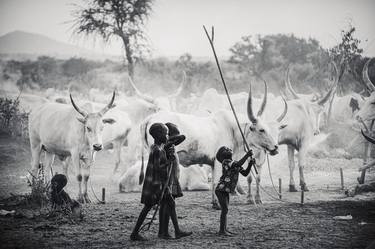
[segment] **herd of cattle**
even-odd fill
[[[45,159],[43,163],[46,172],[50,172],[56,156],[62,161],[65,175],[70,164],[74,167],[79,188],[78,197],[80,202],[90,202],[87,192],[87,184],[90,174],[90,168],[95,164],[95,156],[98,151],[111,148],[115,158],[114,173],[121,168],[124,173],[120,181],[120,187],[126,191],[139,190],[138,181],[139,174],[143,174],[144,164],[139,161],[146,157],[147,149],[154,141],[147,132],[153,122],[174,122],[186,137],[185,142],[178,146],[177,150],[182,168],[181,174],[185,187],[191,189],[208,189],[206,164],[212,169],[212,190],[219,177],[222,168],[215,159],[215,153],[221,145],[232,147],[235,159],[244,153],[245,145],[230,108],[226,96],[213,89],[208,89],[200,96],[182,97],[183,82],[174,94],[162,97],[153,97],[140,91],[129,78],[136,94],[130,97],[114,91],[111,98],[93,90],[89,92],[89,100],[78,100],[73,96],[68,97],[49,94],[49,99],[27,94],[20,95],[21,106],[32,109],[29,118],[29,134],[32,158],[32,174],[37,175],[42,153]],[[332,102],[332,118],[338,122],[344,122],[368,124],[375,119],[375,88],[368,76],[369,59],[365,65],[363,72],[364,87],[372,94],[367,98],[355,93],[341,97],[335,96],[338,82],[337,69],[329,90],[324,96],[297,94],[291,85],[288,69],[283,78],[285,88],[280,95],[276,97],[267,91],[267,85],[265,81],[263,98],[252,97],[251,85],[249,92],[232,94],[231,97],[247,142],[254,153],[259,174],[248,177],[248,202],[253,203],[261,203],[259,188],[262,167],[268,153],[271,157],[279,152],[279,146],[286,145],[288,157],[290,174],[289,191],[297,191],[293,175],[295,164],[295,151],[298,152],[299,185],[302,190],[308,191],[304,175],[304,168],[306,164],[306,155],[314,137],[319,134],[321,126],[325,125],[330,102]],[[256,191],[254,199],[251,191],[252,176],[256,176]],[[365,130],[364,134],[369,141],[375,141]],[[214,195],[212,191],[212,204],[217,205]]]

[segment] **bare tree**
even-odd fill
[[[113,38],[119,39],[122,41],[130,77],[134,79],[134,64],[135,60],[141,58],[145,50],[148,51],[147,41],[144,29],[144,26],[151,12],[152,8],[153,0],[88,0],[86,7],[77,6],[77,9],[73,12],[74,22],[74,33],[88,35],[98,35],[102,37],[105,42],[107,42]]]

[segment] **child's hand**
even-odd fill
[[[253,153],[251,149],[246,153],[246,156],[250,157],[253,156]]]
[[[168,148],[167,149],[166,151],[167,155],[174,155],[175,151],[175,150],[174,146],[172,146]]]
[[[250,162],[249,163],[253,165],[257,164],[256,163],[256,162],[255,158],[251,158]]]

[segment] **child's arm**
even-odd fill
[[[249,162],[247,168],[245,170],[242,168],[241,168],[240,172],[243,176],[247,177],[250,172],[252,165],[255,165],[255,160],[253,157]]]
[[[167,181],[168,176],[166,164],[162,165],[161,163],[160,165],[160,159],[162,155],[162,151],[158,149],[157,148],[154,152],[154,164],[155,170],[159,173],[160,179],[164,185],[166,180]]]
[[[250,150],[242,157],[244,158],[242,158],[236,163],[236,167],[240,167],[246,162],[247,158],[253,155],[252,150]]]

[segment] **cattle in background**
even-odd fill
[[[325,96],[313,102],[305,98],[300,98],[291,85],[287,77],[285,81],[286,87],[295,99],[289,100],[288,102],[288,111],[281,123],[278,138],[278,145],[287,145],[290,177],[289,188],[289,192],[296,192],[297,190],[295,186],[294,178],[293,174],[295,166],[294,156],[295,150],[298,151],[298,162],[300,181],[300,186],[303,191],[308,191],[304,177],[304,168],[306,165],[306,155],[315,135],[320,134],[320,120],[325,108],[325,105],[332,96],[337,86],[338,76],[336,65],[334,67],[336,72],[336,76],[331,88]]]
[[[204,167],[206,166],[193,165],[189,167],[183,167],[179,164],[180,171],[179,180],[182,190],[195,191],[206,191],[210,189],[208,181],[208,173]],[[120,192],[138,192],[142,190],[142,185],[139,185],[139,176],[141,169],[141,162],[139,161],[132,166],[120,177],[119,182],[119,188]]]
[[[43,105],[33,110],[30,115],[29,122],[29,134],[32,158],[31,164],[32,168],[31,173],[36,176],[40,162],[40,156],[43,149],[45,151],[46,163],[46,171],[48,175],[55,156],[56,155],[62,159],[67,157],[71,157],[73,166],[76,168],[76,174],[79,188],[78,195],[78,200],[82,202],[90,202],[87,192],[87,183],[90,173],[90,168],[93,164],[96,152],[103,148],[102,135],[104,124],[111,124],[116,122],[112,119],[103,118],[104,114],[114,105],[115,93],[114,91],[111,101],[104,108],[97,112],[88,111],[78,107],[75,103],[71,95],[70,96],[72,106],[51,102]],[[83,192],[82,189],[82,179],[83,181]]]
[[[357,119],[361,118],[363,121],[367,123],[375,119],[375,87],[373,83],[371,81],[368,72],[368,67],[372,59],[369,59],[366,63],[364,67],[362,77],[365,84],[368,90],[371,94],[365,101],[356,116]]]
[[[214,193],[215,186],[222,171],[221,165],[215,160],[215,156],[217,149],[224,145],[231,147],[234,153],[233,158],[238,158],[243,156],[245,148],[243,140],[232,113],[227,110],[221,110],[204,117],[200,117],[188,114],[184,114],[172,112],[160,112],[152,115],[143,122],[141,129],[143,143],[147,149],[152,144],[153,140],[148,132],[149,127],[154,123],[159,122],[165,123],[170,122],[177,125],[182,134],[186,135],[186,140],[176,148],[180,160],[180,164],[186,167],[196,164],[206,164],[212,166],[212,202],[214,208],[218,206]],[[265,93],[262,104],[257,116],[253,115],[252,104],[251,88],[248,95],[247,111],[248,121],[240,114],[240,122],[246,139],[251,149],[255,151],[258,158],[257,163],[258,168],[262,162],[259,160],[260,154],[268,152],[272,155],[278,154],[278,147],[271,136],[269,134],[267,125],[260,118],[266,106],[267,100],[267,90]],[[143,164],[141,173],[143,174]],[[264,87],[267,89],[266,82]],[[261,202],[259,196],[258,202]]]

